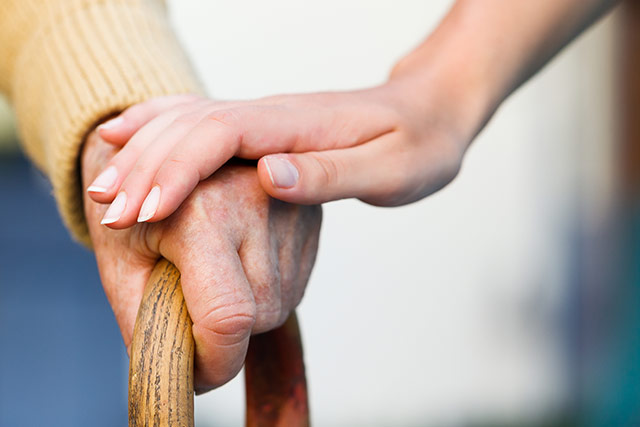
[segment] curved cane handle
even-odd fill
[[[174,265],[163,259],[157,263],[146,286],[137,317],[132,341],[129,377],[129,427],[193,427],[193,371],[194,343],[192,335],[192,323],[187,311],[180,284],[180,274]],[[283,326],[273,331],[252,337],[246,360],[247,427],[304,427],[309,425],[309,418],[301,339],[296,318],[294,313]]]

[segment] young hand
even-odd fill
[[[444,102],[418,100],[409,82],[398,80],[376,88],[361,91],[279,96],[246,102],[219,102],[197,96],[185,95],[158,98],[133,106],[98,130],[104,140],[123,147],[89,189],[90,198],[101,203],[113,202],[102,222],[113,228],[125,228],[138,222],[162,220],[174,212],[201,180],[206,179],[233,156],[258,160],[259,181],[266,192],[276,198],[293,203],[314,204],[353,196],[373,205],[391,206],[410,203],[436,191],[452,180],[457,173],[469,136],[467,131],[459,127],[460,117],[454,117]]]

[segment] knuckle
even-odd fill
[[[316,163],[317,168],[320,174],[320,185],[326,187],[333,187],[340,186],[345,169],[345,168],[342,162],[324,153],[319,152],[312,157]]]
[[[215,305],[209,309],[203,317],[198,321],[194,321],[194,327],[198,326],[210,333],[214,334],[223,339],[225,345],[233,345],[242,342],[251,332],[256,322],[256,306],[252,301],[246,300],[241,300],[219,305]]]
[[[227,109],[221,110],[214,111],[206,115],[206,119],[210,121],[216,122],[230,127],[234,127],[238,122],[238,113],[231,109]]]
[[[216,136],[227,143],[232,143],[239,144],[243,137],[243,129],[240,124],[239,113],[234,110],[229,109],[227,110],[219,110],[207,114],[204,120],[206,124],[213,124],[216,129]]]

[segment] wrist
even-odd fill
[[[437,111],[448,117],[459,138],[469,143],[485,125],[500,104],[508,94],[510,86],[510,72],[507,68],[496,65],[501,63],[503,54],[495,49],[482,48],[474,31],[473,23],[478,19],[472,16],[474,11],[464,2],[459,1],[432,34],[415,50],[398,62],[392,70],[387,84],[395,86],[404,96],[417,105],[431,104],[431,108],[424,110],[430,113]]]
[[[396,95],[412,112],[412,116],[421,122],[431,125],[438,124],[452,135],[454,139],[461,142],[463,151],[482,129],[494,112],[498,104],[484,86],[476,83],[475,79],[466,76],[442,64],[435,64],[432,68],[428,63],[423,70],[415,70],[395,68],[385,86],[391,88]]]

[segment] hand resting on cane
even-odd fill
[[[258,183],[254,166],[226,165],[213,176],[203,181],[170,219],[153,224],[138,224],[125,230],[114,230],[98,225],[106,207],[85,198],[85,212],[103,286],[120,328],[126,347],[130,345],[135,321],[145,285],[158,259],[162,256],[174,263],[180,271],[183,292],[189,313],[193,321],[193,332],[196,344],[195,365],[195,387],[200,392],[222,385],[236,375],[243,364],[250,335],[274,329],[283,323],[301,300],[315,259],[322,209],[318,206],[296,206],[272,199],[266,195]],[[95,131],[87,137],[81,159],[83,180],[85,188],[118,150],[102,141]]]

